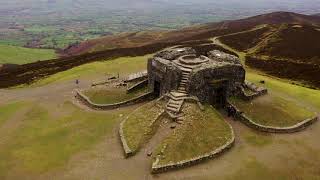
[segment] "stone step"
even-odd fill
[[[180,101],[178,101],[170,99],[168,103],[168,104],[172,104],[179,105],[180,103]]]
[[[178,105],[171,104],[167,104],[167,107],[173,108],[174,109],[179,110],[180,106]]]
[[[173,112],[178,113],[179,110],[174,108],[168,107],[167,105],[166,109]]]
[[[192,69],[182,68],[184,67],[179,67],[181,71],[187,73],[191,73],[192,71]]]
[[[184,93],[188,93],[187,92],[186,90],[178,90],[178,92]]]
[[[181,82],[183,82],[187,83],[189,81],[185,79],[182,79]]]
[[[175,92],[171,92],[171,95],[175,97],[183,97],[187,96],[187,94]]]

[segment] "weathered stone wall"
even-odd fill
[[[144,80],[139,82],[130,87],[127,88],[127,93],[130,93],[137,90],[147,86],[148,84],[148,79],[146,79]]]
[[[265,88],[257,86],[255,84],[248,81],[245,81],[245,84],[242,86],[238,88],[240,88],[238,94],[238,96],[242,99],[246,101],[249,101],[261,96],[266,95],[268,92],[269,91]],[[246,88],[247,88],[254,92],[253,94],[246,94],[245,90],[243,89]]]
[[[225,85],[227,89],[225,90],[227,90],[226,94],[229,95],[233,94],[237,89],[237,87],[242,85],[244,83],[245,79],[245,72],[244,68],[240,65],[233,65],[235,64],[226,65],[219,67],[210,68],[210,66],[214,66],[216,65],[208,64],[203,64],[202,66],[198,68],[193,71],[191,76],[189,86],[187,86],[188,92],[192,95],[198,97],[201,102],[209,102],[210,97],[213,90],[213,88],[211,85],[214,80],[226,80],[227,84]]]
[[[131,105],[140,103],[145,102],[151,100],[155,98],[153,93],[151,92],[146,93],[136,98],[134,98],[130,100],[118,103],[110,104],[98,104],[94,103],[86,96],[80,91],[76,89],[76,93],[75,98],[77,99],[85,105],[95,110],[107,110],[116,109],[122,107],[126,107]]]
[[[172,61],[173,60],[181,56],[191,54],[196,54],[197,52],[193,49],[189,47],[183,47],[185,48],[169,49],[165,50],[160,52],[155,55],[155,57],[157,57]]]
[[[156,81],[160,83],[160,96],[161,96],[169,92],[171,91],[169,90],[177,89],[181,78],[181,71],[176,67],[172,65],[172,62],[163,59],[158,57],[153,58],[148,60],[148,67],[149,87],[150,91],[154,91],[155,81]]]
[[[261,125],[253,121],[242,112],[238,109],[234,105],[229,102],[227,103],[234,109],[236,113],[235,118],[247,125],[247,126],[260,131],[272,133],[292,133],[300,131],[306,128],[318,120],[318,117],[316,116],[312,118],[307,119],[295,125],[287,127],[283,127],[267,126]]]
[[[133,73],[135,74],[131,74],[127,77],[128,78],[124,80],[125,83],[134,82],[138,82],[144,80],[148,78],[148,74],[147,71],[141,71],[143,72]]]
[[[134,152],[129,148],[131,147],[129,147],[124,135],[123,128],[124,124],[125,124],[127,119],[126,119],[120,123],[119,131],[119,135],[120,139],[124,152],[126,158],[127,158],[134,155]]]

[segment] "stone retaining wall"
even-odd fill
[[[140,72],[132,74],[129,75],[126,80],[124,80],[125,83],[134,82],[135,82],[147,79],[148,77],[148,73],[147,71],[143,71],[141,72]]]
[[[179,161],[181,162],[166,164],[168,165],[158,165],[159,161],[158,157],[155,162],[152,165],[152,173],[157,174],[155,173],[160,173],[172,170],[174,170],[191,166],[198,164],[207,160],[210,159],[214,158],[222,154],[228,150],[234,145],[235,141],[235,137],[234,133],[230,124],[228,124],[231,130],[232,134],[231,133],[232,136],[230,140],[224,145],[218,148],[213,151],[200,156],[185,160]]]
[[[143,88],[143,87],[148,85],[148,79],[146,79],[144,80],[139,82],[135,84],[127,89],[127,93],[130,93],[141,88]]]
[[[234,105],[229,102],[228,103],[235,111],[236,112],[235,117],[236,118],[248,126],[257,130],[265,132],[274,133],[292,133],[300,131],[306,128],[318,120],[318,117],[316,116],[312,118],[307,119],[295,125],[287,127],[283,127],[267,126],[261,125],[253,121],[242,112],[238,109]]]
[[[86,96],[80,91],[76,89],[76,93],[75,97],[84,104],[91,108],[95,110],[109,110],[116,109],[122,107],[126,107],[135,104],[145,102],[149,100],[151,100],[155,98],[153,93],[151,92],[146,93],[138,97],[123,102],[111,104],[98,104],[94,103]]]
[[[129,147],[125,138],[123,130],[123,127],[127,119],[126,119],[120,123],[119,131],[119,135],[121,142],[124,152],[126,158],[130,157],[130,156],[134,155],[134,153]]]

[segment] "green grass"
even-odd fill
[[[271,126],[288,127],[296,124],[307,119],[315,116],[316,114],[306,109],[305,107],[299,106],[294,102],[288,100],[281,97],[270,95],[266,95],[255,99],[251,101],[244,101],[237,98],[230,98],[230,101],[241,111],[247,116],[255,122],[262,125]]]
[[[272,135],[268,133],[264,133],[255,131],[249,131],[247,132],[243,132],[245,133],[241,135],[244,137],[245,142],[246,142],[251,145],[259,147],[263,147],[271,144],[273,141]]]
[[[231,131],[230,126],[226,123],[221,115],[214,109],[207,105],[204,112],[199,109],[196,104],[189,104],[184,108],[185,116],[183,125],[182,125],[175,129],[173,133],[168,137],[158,146],[156,151],[154,154],[154,160],[158,154],[160,156],[160,160],[159,164],[164,165],[172,162],[176,162],[196,157],[210,152],[227,143],[227,142],[231,137]]]
[[[158,122],[152,124],[152,121],[155,120],[161,111],[163,109],[158,107],[164,105],[160,102],[157,102],[160,104],[158,105],[157,106],[155,101],[148,103],[136,110],[129,116],[124,125],[123,128],[124,135],[130,149],[135,152],[138,151],[142,144],[144,144],[154,133],[157,127],[158,123]]]
[[[274,180],[289,180],[288,174],[286,175],[283,173],[268,167],[264,164],[253,157],[248,157],[246,161],[243,162],[243,166],[233,174],[225,179],[230,180],[246,179],[247,180],[254,180],[258,179],[265,180],[273,179]]]
[[[0,179],[3,179],[8,174],[23,172],[29,174],[38,174],[60,167],[64,166],[73,155],[81,151],[88,149],[103,139],[103,137],[112,133],[120,114],[130,112],[130,110],[121,110],[117,112],[100,113],[88,112],[79,109],[70,103],[66,102],[50,113],[51,108],[41,104],[32,104],[27,112],[21,120],[22,123],[18,129],[12,130],[10,138],[0,149]]]
[[[320,91],[292,84],[288,81],[279,79],[272,77],[260,75],[259,74],[250,72],[251,73],[247,73],[246,78],[248,80],[261,86],[264,86],[270,90],[271,92],[280,93],[283,95],[288,96],[302,102],[306,102],[313,106],[313,107],[317,109],[318,112],[320,112]],[[264,85],[260,84],[259,83],[260,80],[265,80],[266,83]]]
[[[127,76],[127,75],[147,69],[147,59],[153,55],[145,55],[147,56],[129,57],[123,57],[105,61],[91,63],[82,65],[71,69],[66,71],[61,72],[40,80],[30,85],[24,85],[21,87],[34,87],[41,86],[52,83],[57,82],[65,81],[69,80],[80,79],[84,77],[101,75],[110,74],[116,75],[119,73],[121,77]]]
[[[144,87],[144,88],[137,90],[133,92],[129,93],[126,92],[126,88],[110,88],[106,89],[100,88],[91,89],[84,92],[84,93],[93,103],[100,104],[108,104],[117,103],[129,100],[139,96],[149,91],[147,87]]]
[[[24,64],[34,62],[40,60],[44,60],[53,59],[57,57],[57,56],[54,50],[48,49],[33,49],[15,46],[3,45],[0,44],[0,64],[4,64],[8,63],[15,64]]]
[[[9,118],[10,118],[18,111],[25,106],[27,106],[27,103],[19,102],[12,102],[14,103],[7,104],[0,106],[0,128],[4,122],[5,123]]]

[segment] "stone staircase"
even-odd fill
[[[182,108],[185,98],[189,97],[188,96],[188,93],[186,88],[190,78],[193,68],[197,66],[197,64],[191,64],[193,65],[187,64],[181,61],[174,62],[182,72],[182,77],[177,90],[174,90],[170,92],[169,97],[170,98],[166,106],[166,112],[172,117],[170,118],[176,119],[180,117],[180,115],[179,114]]]

